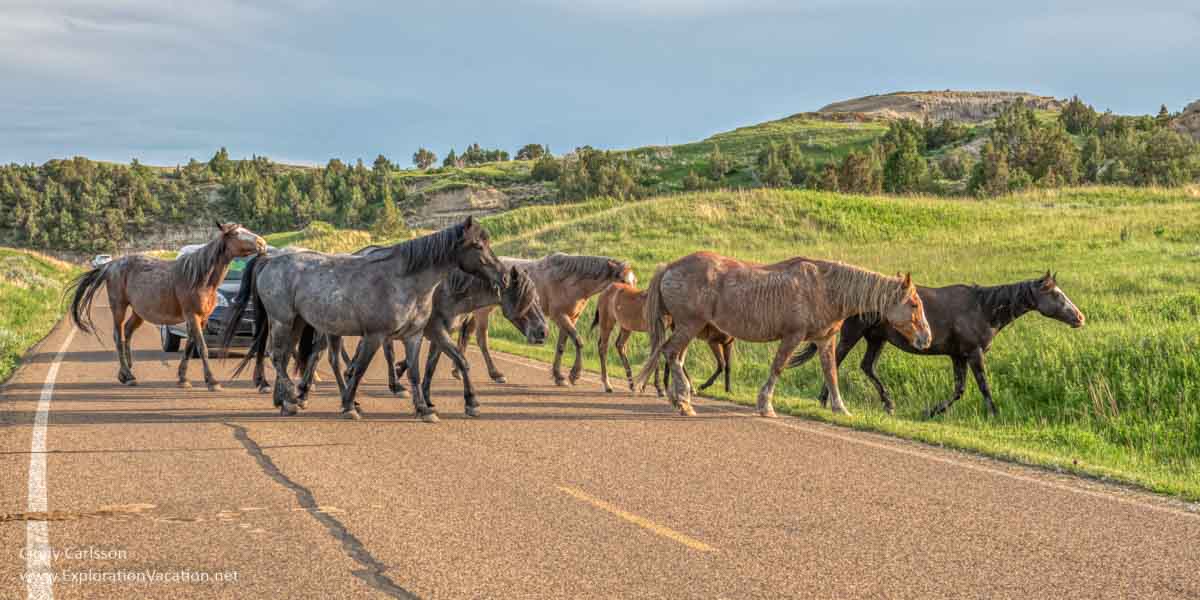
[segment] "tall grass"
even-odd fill
[[[15,368],[21,356],[50,330],[63,314],[62,293],[66,282],[80,270],[76,267],[51,257],[28,251],[0,248],[0,382],[6,381]]]
[[[611,255],[633,261],[640,281],[647,282],[655,266],[701,249],[767,262],[800,255],[843,260],[882,272],[912,271],[918,284],[932,286],[960,283],[998,284],[1036,277],[1047,270],[1057,271],[1060,285],[1088,317],[1088,325],[1079,331],[1032,313],[1002,331],[987,357],[991,385],[1002,415],[987,419],[972,381],[965,396],[942,418],[926,421],[920,411],[951,394],[953,379],[948,358],[909,356],[893,348],[886,351],[877,370],[899,405],[894,419],[881,411],[872,385],[858,370],[861,348],[848,357],[841,371],[841,388],[855,417],[838,422],[1135,483],[1157,490],[1200,499],[1200,361],[1194,352],[1200,339],[1200,199],[1195,189],[1138,189],[1095,187],[1036,192],[991,201],[851,196],[803,191],[715,192],[664,197],[623,205],[607,200],[564,206],[530,207],[488,219],[498,253],[533,257],[556,251]],[[777,406],[784,410],[830,420],[812,401],[822,381],[815,363],[786,373],[776,391]],[[763,381],[776,344],[737,343],[732,400],[750,402]],[[496,318],[493,334],[503,349],[548,359],[553,349],[527,347],[509,325]],[[707,349],[697,344],[689,354],[687,367],[695,378],[706,377],[713,365]],[[631,340],[631,358],[645,357],[645,335]],[[584,330],[590,367],[596,367],[594,337]]]

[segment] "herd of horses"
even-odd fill
[[[709,345],[718,368],[699,389],[708,388],[721,374],[729,392],[734,341],[779,342],[767,379],[758,393],[757,413],[773,417],[772,394],[783,371],[819,356],[825,381],[820,400],[835,412],[849,414],[838,390],[837,367],[859,340],[868,342],[861,367],[876,388],[887,412],[894,412],[894,402],[874,371],[885,342],[913,354],[949,356],[956,379],[954,395],[927,411],[930,416],[941,413],[962,396],[969,366],[991,415],[997,412],[985,375],[984,356],[1001,329],[1032,310],[1075,327],[1083,326],[1085,317],[1058,286],[1053,275],[992,287],[957,285],[939,288],[916,287],[909,275],[888,276],[844,263],[798,257],[771,264],[752,263],[707,252],[696,252],[658,268],[646,289],[638,291],[631,265],[615,258],[554,253],[539,260],[496,257],[487,231],[470,216],[465,221],[429,235],[390,246],[373,246],[345,255],[303,251],[268,252],[265,240],[240,225],[217,223],[218,234],[199,250],[170,261],[129,254],[83,274],[73,283],[70,316],[79,329],[94,333],[90,307],[101,285],[107,288],[121,384],[136,385],[129,339],[143,322],[162,324],[186,323],[189,336],[178,370],[179,386],[188,387],[188,360],[194,351],[201,359],[208,389],[221,389],[211,370],[203,329],[216,304],[217,289],[235,258],[249,257],[228,323],[237,323],[251,306],[255,312],[253,340],[233,377],[254,362],[253,381],[286,416],[305,408],[321,354],[326,351],[340,392],[342,415],[357,420],[364,412],[355,399],[362,377],[381,346],[387,358],[390,390],[397,394],[409,393],[418,416],[429,423],[438,421],[429,386],[442,354],[448,356],[462,382],[466,415],[479,416],[479,406],[465,353],[473,329],[491,379],[504,383],[487,347],[489,317],[496,307],[533,345],[546,342],[548,321],[559,330],[551,373],[557,385],[575,384],[582,374],[583,343],[575,326],[592,296],[599,296],[591,327],[598,327],[602,387],[612,393],[606,356],[612,331],[619,328],[615,344],[631,391],[641,391],[653,375],[655,388],[683,415],[694,415],[692,380],[683,367],[689,343],[698,337]],[[624,348],[633,332],[649,333],[650,354],[635,377]],[[567,377],[561,371],[567,341],[574,345],[574,362]],[[345,335],[361,338],[353,358],[341,346]],[[404,344],[405,361],[396,363],[392,347],[396,339]],[[418,360],[423,339],[430,343],[423,375]],[[220,345],[227,351],[237,327],[228,326]],[[264,363],[269,356],[276,376],[273,385],[266,378]],[[288,374],[294,357],[299,383]],[[408,391],[397,381],[407,373]]]

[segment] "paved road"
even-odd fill
[[[443,377],[433,386],[444,418],[435,426],[414,420],[409,400],[389,397],[378,364],[362,391],[368,418],[358,423],[337,419],[332,385],[323,385],[303,416],[283,419],[243,380],[218,393],[174,387],[175,357],[158,353],[156,331],[144,326],[134,341],[138,388],[117,386],[112,346],[60,325],[0,395],[0,598],[24,598],[28,589],[62,598],[139,597],[319,598],[402,597],[922,598],[1007,597],[1151,598],[1200,597],[1200,515],[1194,508],[1129,491],[796,419],[764,420],[732,405],[702,400],[697,418],[679,418],[651,396],[604,395],[592,378],[569,390],[552,386],[544,367],[511,356],[500,359],[511,385],[481,384],[483,418],[466,419],[457,383]],[[28,587],[22,577],[42,569],[43,555],[57,581]],[[48,401],[47,426],[37,427],[38,406]]]

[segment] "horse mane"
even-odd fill
[[[434,266],[445,264],[453,260],[466,227],[460,223],[451,226],[435,233],[372,251],[367,254],[368,259],[373,262],[393,260],[399,262],[402,272],[409,273],[418,272]]]
[[[1014,318],[1022,313],[1033,304],[1033,293],[1036,287],[1040,285],[1040,279],[1035,279],[994,286],[986,286],[972,285],[971,288],[980,304],[987,312],[990,318],[995,319],[1002,317]]]
[[[852,265],[834,261],[811,260],[817,267],[823,276],[823,283],[831,301],[844,307],[858,309],[859,313],[885,314],[887,309],[902,299],[905,291],[900,278],[888,276]]]
[[[173,269],[187,284],[189,289],[198,289],[206,285],[216,285],[219,281],[213,281],[218,274],[215,268],[226,248],[225,237],[222,233],[196,251],[177,257],[174,262]]]
[[[543,262],[550,267],[555,277],[559,279],[564,279],[570,276],[575,276],[587,279],[603,279],[609,275],[609,261],[625,264],[609,257],[601,256],[573,255],[557,252],[546,257]]]

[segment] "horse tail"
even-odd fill
[[[95,329],[90,314],[94,298],[101,284],[106,283],[108,268],[114,263],[110,262],[82,274],[74,279],[66,290],[66,294],[74,296],[70,305],[70,316],[75,325],[82,331],[86,333],[94,333]]]
[[[296,363],[297,369],[302,373],[307,364],[308,359],[312,352],[319,335],[311,324],[306,324],[302,330],[297,350]]]
[[[662,279],[666,271],[666,266],[660,266],[656,271],[647,288],[647,299],[644,308],[644,317],[649,329],[650,339],[650,353],[640,372],[635,379],[635,387],[643,388],[649,377],[657,368],[662,348],[666,341],[666,319],[668,315],[663,301],[662,288]]]
[[[600,311],[601,309],[600,302],[598,302],[594,315],[593,319],[590,325],[589,330],[595,330],[600,320]]]
[[[227,328],[222,340],[222,348],[228,350],[236,327],[247,305],[252,301],[255,309],[255,318],[253,340],[244,357],[234,371],[231,378],[236,378],[255,357],[265,354],[270,332],[270,322],[264,305],[255,286],[256,273],[264,268],[268,259],[256,256],[249,261],[245,270],[237,298],[231,308],[231,319],[227,322],[234,324]]]
[[[471,332],[475,325],[475,316],[473,312],[462,321],[459,330],[459,338],[458,343],[460,348],[465,348],[469,341]]]
[[[798,367],[810,360],[817,354],[818,348],[816,344],[810,344],[805,348],[792,356],[786,365],[787,369]]]

